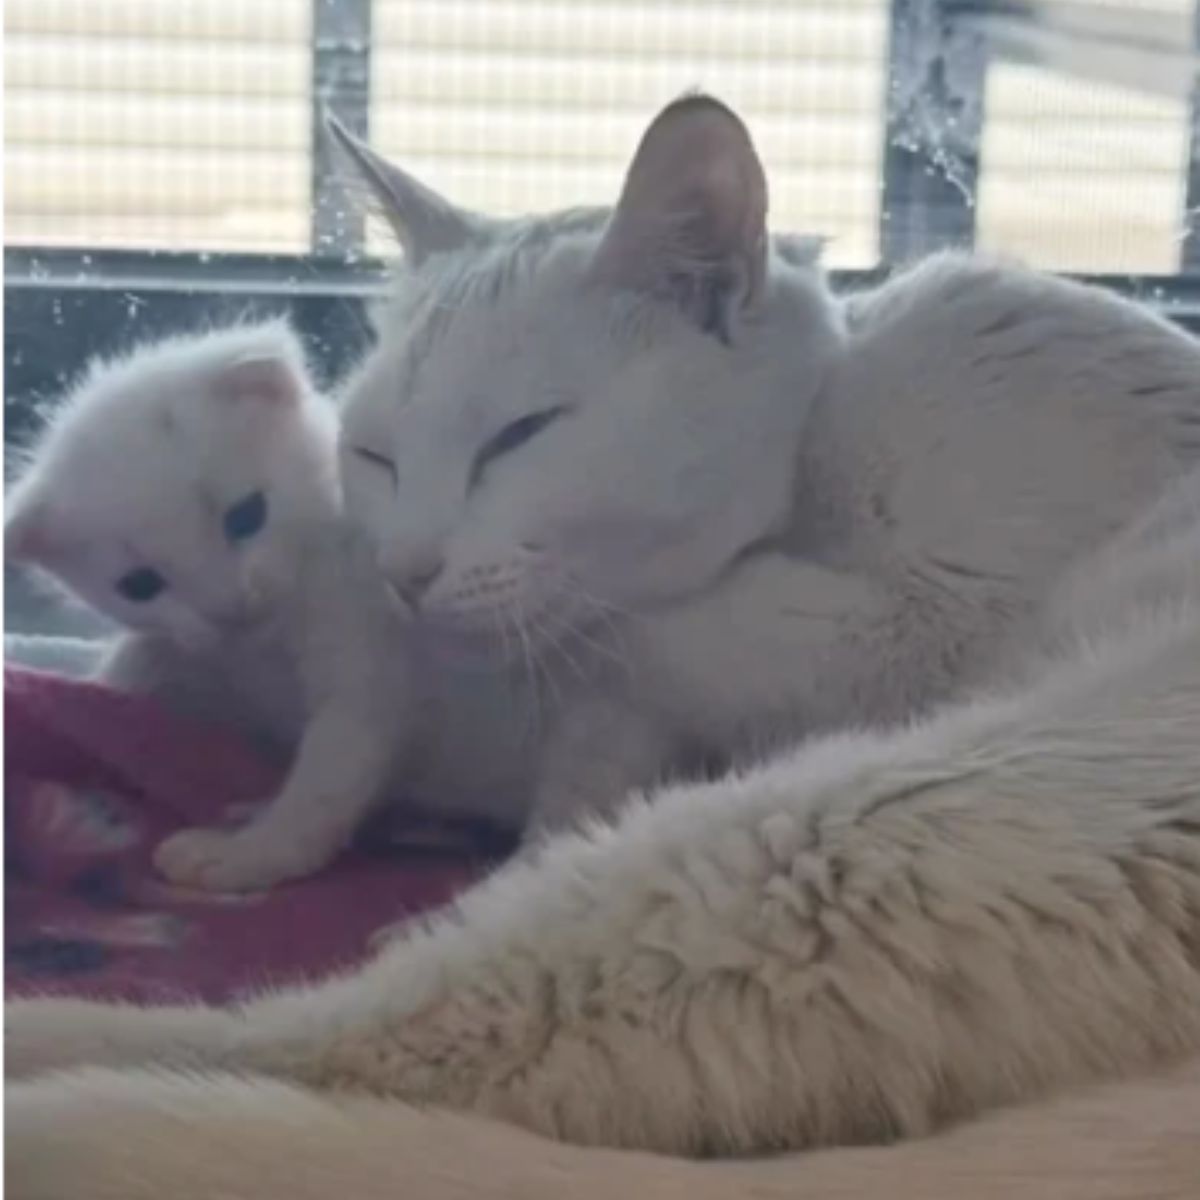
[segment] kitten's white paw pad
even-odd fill
[[[160,844],[154,854],[154,865],[167,880],[179,885],[213,891],[250,891],[264,889],[283,880],[305,874],[312,865],[280,851],[287,850],[252,830],[188,829],[172,835]]]

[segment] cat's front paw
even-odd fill
[[[160,844],[154,854],[154,865],[167,880],[178,885],[210,891],[230,891],[241,892],[263,890],[283,881],[304,876],[321,865],[310,856],[249,826],[243,830],[189,829],[173,834]]]

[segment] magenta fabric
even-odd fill
[[[154,873],[149,855],[160,839],[181,826],[237,823],[274,792],[282,771],[235,737],[179,718],[148,701],[90,683],[24,669],[5,668],[6,967],[8,993],[66,993],[149,1002],[192,997],[218,1002],[270,985],[321,977],[364,958],[375,930],[442,904],[486,869],[503,847],[489,830],[391,817],[366,833],[357,846],[319,875],[259,895],[211,894],[171,886]]]

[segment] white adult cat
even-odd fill
[[[395,224],[408,258],[379,343],[348,392],[342,430],[347,508],[373,539],[384,572],[418,606],[422,623],[486,641],[502,632],[560,668],[531,821],[552,828],[621,802],[628,789],[697,765],[753,757],[765,748],[821,729],[907,717],[977,678],[1070,561],[1113,531],[1200,451],[1200,358],[1188,336],[1133,305],[1072,283],[962,257],[941,258],[846,306],[829,296],[806,242],[767,238],[765,175],[742,123],[713,99],[690,96],[662,112],[639,146],[616,209],[504,222],[462,212],[340,132]]]
[[[341,520],[334,410],[310,385],[296,337],[283,323],[276,322],[166,340],[121,360],[96,364],[56,414],[7,506],[6,555],[44,568],[92,606],[134,632],[123,637],[102,672],[115,685],[159,695],[170,705],[247,730],[295,757],[280,794],[258,819],[238,831],[188,830],[171,837],[156,851],[157,866],[174,881],[208,887],[261,887],[320,868],[347,842],[369,809],[413,767],[412,740],[419,735],[418,704],[402,612]]]

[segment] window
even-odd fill
[[[980,20],[978,27],[992,41],[983,101],[981,163],[978,196],[978,241],[1046,267],[1079,272],[1140,272],[1172,274],[1179,269],[1184,248],[1195,67],[1192,30],[1196,0],[1040,0],[1026,22],[997,15]]]
[[[5,6],[6,40],[6,240],[21,245],[179,249],[202,251],[304,251],[309,237],[311,4],[307,0],[8,0]]]
[[[1193,0],[1029,0],[1021,5],[938,0],[192,0],[7,0],[6,218],[10,246],[338,256],[388,246],[379,229],[362,236],[348,181],[319,136],[319,105],[328,104],[369,125],[375,145],[466,205],[507,214],[612,198],[633,145],[651,113],[685,87],[703,86],[730,100],[746,117],[768,164],[775,224],[826,234],[832,267],[862,268],[968,238],[1044,266],[1082,272],[1177,273],[1185,253],[1193,116]]]
[[[503,213],[527,212],[588,202],[609,203],[619,188],[624,167],[650,116],[687,86],[703,86],[732,104],[748,122],[771,175],[773,220],[779,227],[819,231],[830,238],[829,259],[836,266],[867,266],[877,261],[888,16],[885,0],[773,0],[736,4],[695,0],[373,0],[370,129],[377,146],[467,206]]]
[[[361,215],[359,185],[321,134],[324,105],[369,134],[378,147],[465,205],[505,214],[612,199],[633,146],[654,110],[688,86],[707,87],[745,115],[769,168],[775,226],[824,233],[836,285],[949,244],[977,243],[1049,267],[1098,276],[1162,304],[1175,318],[1200,328],[1200,173],[1195,164],[1195,0],[448,0],[6,0],[6,439],[21,442],[42,399],[56,396],[91,354],[233,314],[287,308],[327,376],[336,378],[369,336],[360,310],[390,242]]]
[[[1080,272],[1099,271],[1173,273],[1179,268],[1184,221],[1189,121],[1188,104],[1183,98],[1142,94],[1127,88],[1060,77],[1040,67],[1000,63],[988,73],[978,202],[978,242],[985,247],[1006,250],[1045,267]]]

